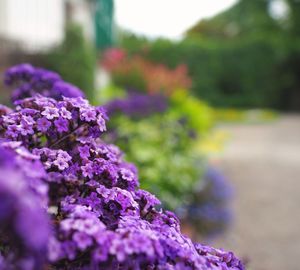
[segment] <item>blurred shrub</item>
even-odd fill
[[[82,29],[79,25],[71,24],[66,27],[65,37],[63,43],[46,55],[44,60],[45,66],[59,73],[62,77],[65,80],[72,83],[85,91],[90,100],[93,100],[94,96],[95,65],[96,54],[94,48],[85,40]]]
[[[230,41],[225,43],[193,39],[186,40],[178,43],[174,43],[162,40],[158,40],[150,44],[143,56],[155,62],[162,62],[171,68],[175,66],[179,63],[183,63],[187,65],[192,81],[192,90],[194,94],[213,105],[221,107],[239,107],[243,108],[252,107],[278,107],[280,104],[280,90],[278,82],[276,79],[276,68],[279,64],[284,53],[281,44],[275,40],[260,38],[259,37],[246,40]]]
[[[170,97],[170,112],[174,118],[184,118],[186,121],[189,128],[196,131],[197,133],[202,135],[211,129],[214,121],[213,109],[205,103],[189,94],[186,90],[176,90]]]
[[[102,64],[107,70],[111,72],[113,83],[123,88],[145,91],[152,94],[157,93],[163,93],[166,95],[170,95],[176,88],[188,88],[191,83],[190,79],[187,74],[187,68],[183,65],[178,65],[173,69],[168,68],[162,64],[155,64],[138,55],[130,56],[124,51],[120,49],[113,48],[106,51],[103,57]]]
[[[191,223],[198,234],[208,237],[213,237],[223,232],[231,223],[233,215],[229,206],[229,203],[233,195],[233,189],[228,181],[221,172],[214,168],[209,167],[206,172],[203,180],[193,191],[191,197],[191,203],[180,210],[183,219],[187,219],[189,223]]]
[[[150,116],[157,113],[161,113],[165,112],[168,106],[168,102],[166,97],[160,94],[147,95],[135,92],[129,92],[127,98],[117,98],[106,104],[106,109],[109,115],[119,113],[124,114],[132,118],[136,119],[140,119],[144,117]]]

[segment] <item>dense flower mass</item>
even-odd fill
[[[1,200],[0,209],[0,269],[18,269],[25,270],[42,269],[46,259],[47,244],[50,231],[46,213],[47,201],[47,186],[44,180],[46,175],[42,165],[39,161],[37,156],[32,155],[22,147],[20,147],[20,143],[16,142],[1,142],[0,149],[1,154],[0,159],[0,202]]]
[[[61,141],[66,137],[72,134],[73,136],[82,135],[92,138],[97,138],[102,132],[106,130],[105,121],[107,117],[105,111],[101,108],[94,108],[89,105],[88,101],[80,97],[76,98],[71,98],[63,97],[63,101],[57,101],[51,98],[47,98],[37,94],[35,97],[28,98],[16,101],[16,109],[12,113],[4,114],[0,120],[2,127],[0,130],[7,139],[22,141],[25,146],[35,146],[39,147],[47,145],[59,147]]]
[[[73,85],[62,80],[60,76],[57,73],[40,68],[36,68],[29,64],[21,64],[12,67],[6,72],[5,77],[5,81],[6,85],[11,86],[15,85],[17,87],[13,90],[12,97],[12,101],[14,101],[28,97],[30,97],[38,93],[48,97],[50,97],[61,100],[62,96],[69,97],[84,97],[83,93],[80,89]]]
[[[3,138],[19,148],[26,147],[29,151],[26,155],[22,150],[14,151],[23,158],[39,158],[46,172],[45,182],[48,188],[48,211],[52,227],[52,234],[48,233],[48,243],[47,262],[43,269],[91,269],[95,270],[108,269],[162,269],[237,270],[244,269],[242,263],[230,253],[196,244],[181,234],[178,219],[173,213],[159,209],[159,200],[153,195],[138,188],[137,170],[133,165],[125,162],[119,149],[115,146],[104,143],[99,137],[105,130],[106,115],[103,109],[93,107],[81,97],[73,98],[63,97],[60,101],[38,95],[16,102],[14,111],[4,110],[0,115],[0,131]],[[48,227],[39,222],[39,226],[35,226],[36,221],[28,218],[23,229],[41,232]],[[8,249],[6,254],[1,254],[4,242],[0,241],[1,258],[13,258],[14,252]],[[17,223],[4,217],[0,223],[9,230],[8,225]],[[16,215],[20,211],[24,216],[30,208],[23,210],[16,205]],[[17,202],[26,199],[18,193],[14,193]],[[3,188],[3,196],[10,196],[11,191]],[[22,194],[31,194],[31,187],[27,190],[22,190]],[[20,269],[41,269],[30,265]],[[6,183],[5,179],[0,178],[0,187]],[[21,181],[16,176],[14,181]],[[43,257],[36,256],[36,260]],[[30,246],[30,240],[26,246]]]

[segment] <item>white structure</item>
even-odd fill
[[[67,2],[70,9],[70,16],[72,20],[79,23],[83,26],[85,34],[91,39],[93,38],[94,27],[93,26],[93,17],[91,7],[91,2],[86,0],[0,0],[0,39],[16,42],[24,49],[30,51],[45,50],[61,42],[64,35],[64,27],[66,22],[67,10]]]

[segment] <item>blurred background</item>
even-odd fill
[[[126,154],[126,159],[135,163],[138,168],[142,187],[156,194],[166,208],[176,212],[181,219],[183,231],[194,239],[232,250],[246,261],[248,270],[299,270],[298,261],[300,254],[300,218],[298,208],[300,201],[300,0],[163,0],[0,0],[0,74],[13,65],[25,62],[60,73],[63,78],[83,89],[93,105],[105,105],[110,117],[109,130],[103,139],[119,146]],[[10,90],[0,83],[0,98],[2,104],[9,104]]]

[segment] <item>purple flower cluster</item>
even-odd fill
[[[61,100],[62,96],[69,97],[84,97],[83,93],[80,89],[73,85],[62,80],[60,76],[57,73],[40,68],[36,68],[29,64],[20,64],[10,68],[5,75],[5,81],[6,85],[10,86],[14,85],[17,87],[13,90],[12,97],[12,101],[14,101],[28,97],[33,96],[38,93],[44,96],[50,97]]]
[[[41,163],[39,162],[38,157],[31,154],[22,147],[16,142],[2,142],[0,145],[0,172],[0,238],[0,269],[17,269],[26,270],[41,269],[46,258],[45,255],[47,251],[48,239],[50,231],[49,222],[46,212],[48,187],[44,181],[46,174]]]
[[[63,97],[63,100],[59,101],[39,95],[33,97],[15,101],[16,108],[13,112],[2,115],[0,122],[0,132],[5,133],[4,136],[9,139],[23,142],[25,146],[35,146],[40,147],[44,145],[59,147],[61,141],[72,134],[74,136],[81,134],[87,137],[96,138],[106,129],[105,121],[107,118],[105,111],[101,108],[95,108],[90,106],[87,100],[80,97],[74,98]]]
[[[147,95],[134,92],[129,92],[128,97],[124,99],[116,99],[112,101],[105,105],[109,116],[117,113],[121,113],[131,117],[139,118],[151,115],[155,113],[161,113],[166,111],[168,105],[166,97],[160,94]]]
[[[240,270],[244,268],[241,262],[230,253],[196,244],[181,234],[179,221],[173,213],[159,209],[159,200],[153,195],[138,188],[137,168],[123,160],[123,155],[116,146],[104,143],[99,137],[105,129],[105,122],[107,118],[103,109],[90,106],[88,102],[80,97],[74,98],[63,97],[60,101],[38,95],[15,102],[16,107],[13,111],[5,110],[0,115],[0,135],[16,148],[15,152],[22,158],[38,158],[43,165],[46,175],[43,182],[44,190],[39,184],[32,185],[32,180],[28,181],[31,191],[23,190],[21,194],[47,192],[48,212],[52,227],[52,234],[48,234],[47,258],[44,262],[46,268],[54,269],[85,270],[118,269],[122,270],[139,269],[177,270],[181,269],[218,270]],[[45,236],[43,224],[35,219],[31,222],[31,214],[28,214],[28,220],[17,224],[21,227]],[[17,199],[10,204],[26,217],[26,211],[17,203],[26,197],[17,192]],[[0,266],[3,258],[8,258],[11,252],[7,250],[8,255],[0,253]],[[9,230],[10,219],[0,222]],[[28,247],[35,237],[23,241]],[[2,213],[7,212],[10,206],[4,204]],[[43,256],[37,256],[36,260],[42,263]],[[41,269],[28,266],[19,269]],[[0,186],[6,182],[0,178]],[[43,204],[37,202],[36,207]],[[0,252],[3,246],[1,240]],[[28,236],[33,234],[26,231]],[[24,147],[30,152],[25,152]],[[20,178],[13,180],[18,182]]]
[[[207,237],[211,237],[222,233],[231,222],[233,216],[230,208],[228,205],[232,197],[233,191],[231,186],[228,181],[220,171],[214,168],[210,167],[207,170],[202,183],[192,196],[191,204],[186,207],[185,212],[186,217],[193,223],[198,232]]]

